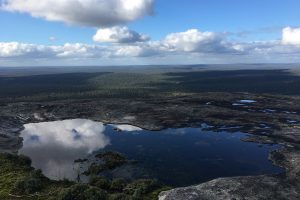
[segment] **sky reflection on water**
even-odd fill
[[[41,169],[46,176],[55,179],[60,179],[65,178],[73,180],[77,175],[75,170],[73,170],[74,166],[74,160],[85,157],[94,151],[101,149],[110,144],[109,138],[103,134],[105,127],[102,123],[81,119],[70,120],[29,124],[25,124],[25,128],[21,133],[21,137],[23,137],[23,147],[18,153],[29,156],[32,160],[32,165],[36,168]]]
[[[268,159],[268,154],[270,150],[277,148],[277,146],[263,145],[259,148],[257,144],[241,142],[240,139],[246,135],[238,132],[234,134],[225,132],[217,133],[204,131],[199,128],[186,128],[168,129],[156,132],[143,130],[137,127],[129,125],[103,125],[103,123],[82,119],[69,120],[31,124],[26,124],[24,129],[21,134],[24,139],[24,144],[19,153],[29,156],[32,159],[34,167],[42,170],[45,175],[53,179],[58,179],[67,178],[73,180],[77,177],[78,171],[73,161],[80,158],[93,157],[92,152],[113,150],[120,152],[130,159],[137,161],[136,167],[141,169],[147,176],[157,178],[167,184],[178,186],[191,185],[219,177],[277,173],[282,171],[282,169],[273,165]]]

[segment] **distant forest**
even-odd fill
[[[300,95],[300,77],[292,74],[285,70],[227,70],[225,71],[208,71],[147,73],[115,72],[81,73],[72,73],[45,75],[24,76],[14,77],[0,77],[0,102],[7,102],[34,101],[42,101],[72,99],[101,98],[154,98],[160,96],[168,96],[191,93],[212,92],[240,92],[263,93],[287,95]]]

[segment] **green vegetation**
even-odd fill
[[[4,153],[0,153],[0,199],[7,200],[13,200],[17,199],[28,200],[102,200],[152,200],[156,199],[159,192],[170,188],[162,185],[154,180],[137,180],[129,182],[122,179],[115,179],[111,180],[98,176],[91,176],[89,183],[83,184],[79,184],[67,181],[54,181],[50,180],[43,175],[40,170],[34,170],[31,166],[30,168],[31,162],[27,157]],[[110,152],[108,155],[112,155]]]
[[[76,184],[65,190],[61,195],[61,200],[75,200],[73,199],[80,200],[106,200],[108,196],[107,192],[96,187],[92,187],[86,184]]]
[[[0,153],[0,199],[9,200],[21,199],[24,200],[33,200],[38,199],[53,200],[57,199],[57,194],[62,192],[73,183],[66,181],[52,181],[47,178],[43,176],[39,170],[35,170],[30,166],[31,162],[29,158],[6,153]]]
[[[32,194],[36,192],[40,191],[46,187],[45,183],[50,182],[41,174],[43,173],[39,170],[33,170],[35,171],[31,171],[30,176],[23,179],[19,179],[14,186],[12,190],[12,193],[15,194]]]
[[[177,83],[176,86],[177,91],[194,93],[205,92],[239,92],[262,93],[278,94],[291,95],[300,95],[300,77],[285,70],[276,70],[238,70],[216,71],[189,72],[179,73],[171,73],[165,74],[170,77],[172,81]],[[161,87],[169,88],[172,84],[168,84]]]
[[[113,169],[126,163],[127,162],[126,158],[119,153],[110,151],[106,152],[105,152],[97,154],[95,157],[99,158],[103,160],[107,169]]]
[[[108,151],[110,152],[105,152],[97,154],[95,157],[101,159],[102,162],[100,164],[98,163],[94,163],[89,166],[88,170],[83,173],[86,175],[97,175],[107,170],[112,170],[120,166],[121,166],[127,162],[126,158],[124,157],[120,154],[116,152]]]
[[[111,184],[111,182],[107,179],[104,177],[92,175],[90,176],[90,180],[89,182],[91,186],[94,186],[99,188],[102,189],[106,190],[110,188]]]
[[[243,92],[266,93],[291,95],[295,95],[299,94],[300,88],[300,77],[285,70],[238,70],[216,71],[209,71],[177,72],[172,73],[158,72],[154,73],[126,73],[122,72],[106,73],[77,73],[15,77],[0,77],[0,102],[33,101],[45,101],[71,99],[104,98],[148,98],[160,96],[171,96],[179,94],[197,93],[204,92]]]
[[[77,73],[75,74],[45,75],[9,78],[0,77],[0,101],[4,102],[25,101],[42,101],[67,99],[97,98],[102,97],[123,98],[140,97],[147,97],[152,94],[153,91],[158,90],[151,84],[163,83],[164,76],[160,74],[146,74],[124,73]]]

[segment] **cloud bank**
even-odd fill
[[[280,40],[266,41],[240,42],[231,40],[225,33],[209,32],[205,32],[195,29],[188,30],[183,32],[171,33],[161,40],[149,41],[145,37],[126,28],[122,27],[112,27],[114,28],[100,29],[94,38],[98,42],[111,42],[111,44],[94,44],[96,45],[76,43],[74,44],[67,43],[63,45],[55,45],[49,46],[45,45],[29,44],[14,42],[4,42],[0,43],[0,60],[13,60],[17,58],[24,59],[39,59],[58,60],[71,59],[84,60],[95,59],[99,61],[104,59],[111,60],[125,58],[130,60],[137,59],[159,60],[170,60],[175,57],[180,58],[187,58],[183,60],[188,63],[189,59],[207,63],[242,62],[300,62],[299,29],[292,29],[288,27],[282,30],[282,37]]]
[[[32,17],[41,18],[50,21],[56,21],[63,22],[67,24],[97,27],[108,27],[127,23],[138,19],[147,15],[152,15],[154,0],[2,0],[1,8],[7,11],[25,13],[29,13]]]
[[[51,59],[55,58],[59,59],[72,58],[102,58],[125,57],[141,57],[150,56],[155,54],[155,50],[150,47],[145,46],[129,45],[116,45],[110,46],[94,45],[78,43],[70,44],[72,43],[67,43],[63,45],[50,46],[44,45],[30,44],[14,42],[0,42],[0,59],[19,58],[23,58],[36,59],[40,58],[47,59]]]

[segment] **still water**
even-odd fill
[[[126,173],[137,176],[156,178],[165,183],[176,186],[182,186],[194,184],[220,177],[265,174],[277,173],[282,172],[281,168],[272,165],[268,158],[269,151],[279,147],[277,146],[264,145],[260,146],[253,143],[246,143],[239,140],[247,135],[241,133],[215,132],[204,131],[200,128],[186,128],[168,129],[160,131],[148,131],[129,125],[104,125],[103,123],[82,119],[26,124],[24,129],[21,134],[24,140],[22,149],[18,153],[28,156],[32,159],[32,166],[38,169],[41,169],[47,177],[58,180],[65,178],[72,180],[76,179],[78,172],[78,167],[73,161],[80,158],[92,158],[96,152],[110,150],[119,152],[126,156],[128,159],[136,161],[134,165],[125,169],[115,170],[115,174],[122,176]]]

